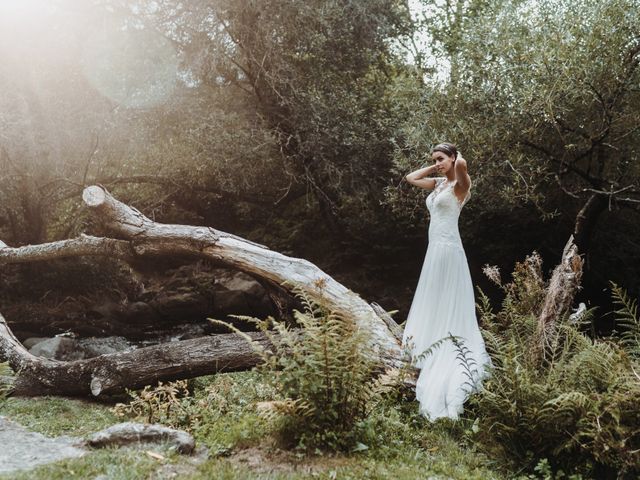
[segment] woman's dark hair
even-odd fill
[[[438,151],[442,152],[449,156],[453,156],[455,162],[457,158],[457,153],[458,153],[456,145],[448,142],[444,142],[437,145],[431,150],[431,154]]]

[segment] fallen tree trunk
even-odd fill
[[[93,186],[85,189],[83,196],[85,204],[95,212],[97,220],[104,230],[118,238],[97,237],[82,235],[75,239],[17,248],[10,248],[0,242],[0,263],[21,263],[84,255],[98,255],[116,257],[128,262],[140,258],[174,255],[213,259],[258,277],[270,283],[277,289],[300,290],[309,298],[368,331],[378,363],[385,368],[400,368],[406,366],[400,345],[400,331],[393,320],[380,307],[370,305],[357,294],[348,289],[313,264],[303,259],[287,257],[264,246],[212,228],[155,223],[138,211],[118,201],[101,187]],[[85,360],[62,362],[36,357],[30,354],[13,335],[4,319],[0,315],[0,360],[6,359],[17,373],[13,392],[22,395],[96,395],[140,387],[162,380],[174,380],[225,371],[248,369],[260,362],[259,356],[241,335],[227,334],[169,343],[127,352],[105,355]],[[263,333],[256,332],[249,335],[262,342],[269,342]]]
[[[315,265],[305,259],[288,257],[261,245],[209,227],[162,224],[154,222],[138,211],[116,200],[103,187],[91,186],[84,189],[83,198],[86,205],[97,213],[96,218],[109,233],[130,241],[135,254],[139,256],[166,255],[191,255],[203,258],[210,258],[266,280],[291,289],[299,288],[313,300],[370,332],[372,342],[382,362],[389,366],[397,367],[402,365],[400,344],[388,327],[371,306],[358,295],[338,282]]]
[[[175,342],[170,342],[126,352],[102,355],[89,359],[65,362],[36,357],[27,351],[13,335],[9,329],[4,318],[0,314],[0,357],[5,358],[16,373],[13,386],[13,394],[28,396],[51,395],[81,396],[120,392],[127,388],[140,388],[158,381],[167,381],[194,377],[213,373],[247,370],[260,363],[261,358],[244,336],[233,333],[222,334]],[[271,344],[264,332],[246,332],[260,347],[268,348]]]
[[[121,259],[128,262],[132,261],[134,257],[130,242],[127,241],[81,234],[78,238],[71,239],[35,245],[29,245],[17,248],[10,248],[0,240],[0,265],[14,263],[26,263],[81,256],[104,256]]]

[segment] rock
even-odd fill
[[[115,316],[118,309],[118,305],[113,302],[109,301],[99,305],[95,305],[90,308],[87,312],[87,314],[90,318],[105,319],[107,320]]]
[[[75,458],[85,455],[88,451],[86,447],[103,447],[111,445],[126,445],[151,442],[169,442],[172,448],[181,453],[190,454],[194,452],[195,442],[192,436],[186,432],[158,425],[148,425],[128,422],[115,425],[92,435],[87,439],[64,436],[51,438],[29,430],[5,417],[0,416],[0,475],[8,473],[12,477],[19,471],[29,470],[35,467],[69,458]],[[194,459],[198,462],[206,460],[206,451],[195,452],[199,456]],[[112,478],[106,475],[95,478]]]
[[[26,339],[25,339],[22,343],[25,348],[29,350],[30,349],[36,344],[48,339],[48,337],[30,337]]]
[[[240,271],[234,273],[230,279],[222,277],[220,283],[227,289],[233,291],[240,291],[257,298],[260,298],[265,295],[266,291],[262,285],[252,277]]]
[[[227,313],[247,315],[251,314],[251,310],[247,301],[247,298],[244,292],[240,291],[217,291],[214,295],[214,306],[215,304],[214,312],[217,314],[223,314]]]
[[[89,358],[101,355],[134,350],[136,347],[128,341],[125,337],[117,336],[111,336],[109,337],[92,337],[79,339],[77,342],[80,349],[84,351],[85,357],[83,358]]]
[[[179,326],[180,333],[176,334],[177,340],[187,340],[204,336],[208,334],[207,328],[210,325],[204,324],[187,324]]]
[[[100,448],[112,445],[123,445],[153,442],[168,442],[172,444],[174,449],[179,452],[185,454],[190,454],[195,449],[195,440],[190,434],[184,431],[171,428],[156,424],[144,424],[132,422],[124,422],[107,428],[92,435],[86,441],[87,445],[96,448]]]
[[[4,417],[0,416],[0,456],[0,473],[6,474],[22,470],[28,470],[40,465],[57,461],[67,458],[79,457],[85,454],[86,450],[79,448],[80,444],[78,439],[67,437],[48,438],[38,433],[28,431],[18,424]]]
[[[148,303],[159,312],[161,316],[167,319],[174,319],[178,318],[182,320],[189,319],[200,319],[205,317],[209,308],[209,301],[202,295],[197,292],[189,291],[190,292],[169,293],[169,292],[158,295],[154,300]]]
[[[248,274],[238,271],[229,271],[217,269],[216,286],[222,286],[225,290],[217,290],[214,294],[215,300],[214,302],[216,314],[229,313],[262,317],[269,315],[273,313],[273,306],[267,291],[261,284]]]
[[[132,323],[150,323],[158,318],[158,313],[148,304],[144,302],[132,302],[126,306],[122,313],[123,320]]]
[[[34,345],[29,351],[32,354],[36,356],[52,359],[69,361],[83,359],[85,355],[83,350],[75,339],[64,337],[54,337],[42,341]]]

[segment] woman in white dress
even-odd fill
[[[462,208],[470,197],[471,180],[467,172],[467,163],[452,143],[440,143],[430,152],[434,165],[414,171],[406,176],[407,182],[432,192],[426,197],[426,205],[430,213],[429,240],[426,254],[416,290],[410,309],[403,334],[403,345],[410,352],[414,365],[421,369],[416,386],[416,399],[420,404],[420,412],[431,420],[443,417],[457,419],[463,408],[464,403],[470,394],[481,389],[482,381],[489,373],[487,367],[492,365],[477,323],[473,286],[467,260],[458,229],[458,219]],[[436,171],[442,176],[434,178],[426,178]]]

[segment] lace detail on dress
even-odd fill
[[[431,197],[433,202],[438,197],[440,193],[445,191],[450,190],[454,198],[455,198],[460,209],[467,203],[471,196],[471,190],[468,191],[464,199],[460,201],[453,191],[451,187],[454,187],[455,182],[448,182],[446,177],[435,177],[436,186],[428,196],[427,198]]]
[[[433,244],[442,244],[454,247],[463,251],[462,244],[458,229],[458,219],[461,213],[462,208],[468,199],[469,193],[464,201],[460,201],[456,196],[453,190],[454,182],[448,182],[445,177],[438,177],[436,179],[437,187],[426,197],[426,205],[430,213],[429,234],[429,242]]]

